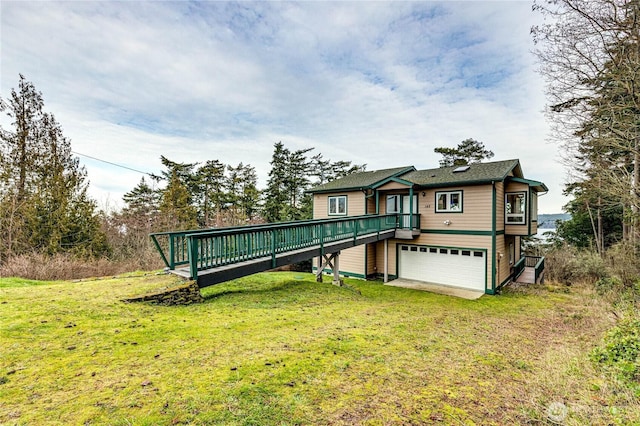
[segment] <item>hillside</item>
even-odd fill
[[[607,424],[640,422],[640,410],[594,371],[587,355],[612,323],[607,307],[583,287],[510,289],[500,296],[484,296],[476,302],[347,278],[348,289],[314,282],[312,275],[297,273],[265,273],[205,289],[205,303],[181,307],[122,303],[120,298],[173,284],[176,279],[166,275],[140,274],[91,281],[43,283],[16,279],[0,279],[0,302],[2,354],[0,361],[0,424],[111,424],[115,425],[198,424],[238,424],[281,425],[306,424],[476,424],[491,425],[545,423],[559,403],[568,408],[566,424]]]

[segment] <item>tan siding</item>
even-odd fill
[[[367,209],[366,214],[374,214],[376,213],[376,209],[375,196],[374,196],[367,198]]]
[[[398,189],[408,191],[408,186],[404,184],[398,182],[394,182],[392,181],[378,188],[376,188],[380,191],[392,190],[396,190]]]
[[[499,181],[496,185],[496,231],[504,230],[505,228],[504,221],[505,223],[505,204],[504,183]]]
[[[314,219],[329,217],[328,210],[328,201],[329,197],[334,196],[347,195],[347,216],[361,215],[365,214],[365,197],[363,192],[358,191],[356,192],[345,192],[326,194],[314,194],[313,215]],[[330,216],[333,217],[341,217],[339,216]]]
[[[419,212],[421,215],[421,229],[444,230],[473,230],[490,231],[492,227],[491,219],[492,215],[492,185],[480,185],[476,186],[471,186],[455,188],[447,188],[447,191],[463,190],[463,209],[462,213],[449,212],[445,213],[435,213],[436,201],[436,192],[442,192],[444,191],[432,189],[420,192],[419,201]],[[444,221],[450,221],[450,225],[445,225]]]
[[[396,275],[396,244],[394,240],[390,240],[388,244],[388,275]],[[378,242],[376,246],[376,264],[378,273],[383,274],[384,272],[384,242]]]
[[[343,192],[327,194],[314,194],[314,219],[333,217],[338,218],[342,216],[328,216],[328,199],[330,196],[347,195],[347,216],[365,215],[365,197],[363,192],[359,191],[353,192]],[[365,276],[365,251],[364,246],[358,246],[342,251],[340,255],[339,264],[340,272],[354,274],[361,276]],[[313,260],[313,266],[318,268],[318,263],[317,258]]]
[[[508,244],[506,238],[503,236],[498,236],[496,240],[496,254],[495,258],[497,263],[497,267],[496,286],[499,286],[509,275],[511,266],[509,262]],[[489,281],[489,286],[491,286],[491,281]],[[490,279],[490,274],[488,274],[488,278]]]
[[[339,268],[341,272],[346,272],[363,276],[366,275],[364,270],[365,264],[365,246],[361,245],[345,250],[343,250],[340,255],[339,264]]]
[[[527,194],[529,190],[529,186],[527,184],[518,182],[510,182],[506,185],[505,192],[527,192]]]
[[[367,276],[372,275],[379,272],[377,267],[376,260],[376,249],[377,245],[374,243],[367,245],[367,257],[366,272]]]
[[[313,199],[313,218],[318,219],[328,217],[328,205],[327,207],[328,200],[326,194],[314,194]]]

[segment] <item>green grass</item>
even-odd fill
[[[283,425],[304,424],[514,424],[547,422],[547,408],[553,401],[565,404],[569,410],[566,424],[640,422],[640,411],[625,394],[594,372],[587,356],[612,323],[603,304],[590,292],[573,287],[568,293],[539,287],[471,301],[357,280],[345,280],[351,288],[315,283],[313,275],[300,273],[264,273],[204,289],[205,303],[183,307],[122,303],[120,299],[176,283],[172,276],[138,273],[126,276],[88,281],[39,283],[16,279],[0,279],[0,424],[103,424],[126,425],[188,424]]]

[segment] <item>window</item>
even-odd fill
[[[505,224],[525,224],[526,212],[526,195],[525,191],[520,193],[506,193],[505,218]]]
[[[387,198],[386,213],[389,214],[396,214],[401,212],[401,199],[400,195],[388,195]]]
[[[470,256],[471,254],[472,253],[468,250],[462,250],[462,255],[465,256]]]
[[[410,251],[415,252],[417,252],[417,247],[413,246],[410,248]]]
[[[443,254],[447,254],[448,252],[448,250],[446,249],[442,249],[442,247],[439,251],[439,253]]]
[[[347,196],[332,196],[328,197],[328,202],[329,208],[328,215],[347,215]]]
[[[451,192],[436,192],[436,212],[462,212],[462,191],[453,191]]]
[[[473,253],[474,257],[483,257],[483,252],[475,251]]]
[[[435,248],[429,248],[429,252],[432,253],[437,253],[437,249]]]
[[[453,249],[450,252],[451,255],[457,255],[459,254],[459,250]]]
[[[420,247],[420,249],[419,249],[421,253],[425,253],[427,252],[427,248],[425,247]]]

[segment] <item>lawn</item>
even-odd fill
[[[530,287],[472,301],[383,285],[379,282],[346,279],[347,288],[316,282],[310,273],[264,273],[204,289],[205,303],[176,307],[120,302],[124,298],[177,283],[175,277],[157,273],[137,273],[119,277],[71,282],[40,282],[0,278],[0,424],[100,424],[123,425],[195,424],[282,425],[305,424],[368,425],[443,424],[551,424],[549,418],[564,417],[563,424],[640,424],[640,407],[593,368],[588,355],[614,321],[608,307],[586,288]]]

